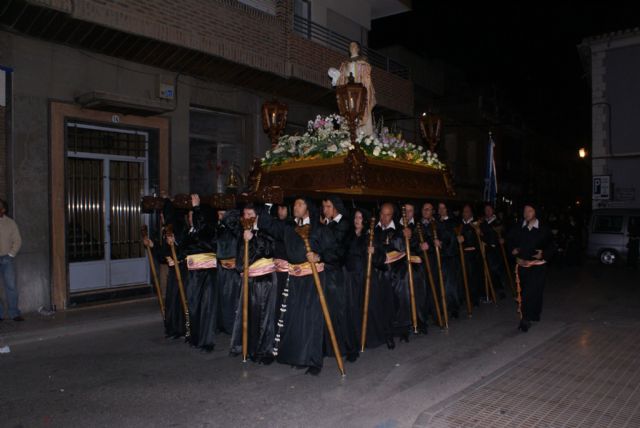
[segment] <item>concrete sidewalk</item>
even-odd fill
[[[0,322],[0,347],[60,338],[73,335],[100,332],[127,326],[132,326],[154,322],[161,322],[161,317],[158,307],[157,299],[153,297],[115,303],[90,306],[54,313],[49,316],[38,313],[24,314],[26,321],[18,323],[8,319]]]

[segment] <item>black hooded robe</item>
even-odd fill
[[[357,358],[359,354],[357,331],[355,319],[348,311],[349,295],[353,294],[351,281],[345,270],[346,253],[348,245],[347,240],[350,235],[351,228],[348,219],[343,215],[339,222],[333,221],[323,226],[326,244],[320,256],[325,265],[325,273],[324,290],[338,344],[341,350],[342,354]],[[333,355],[329,334],[325,330],[325,355]]]
[[[428,302],[429,286],[422,253],[420,246],[420,242],[414,221],[409,220],[409,227],[412,232],[412,236],[410,240],[410,251],[413,260],[411,264],[412,268],[416,306],[418,322],[418,327],[422,332],[426,332],[428,324],[429,311],[428,306]]]
[[[190,314],[191,336],[190,341],[191,345],[210,352],[215,344],[215,335],[217,327],[218,313],[218,299],[219,293],[217,289],[216,268],[189,270],[188,275],[187,288]],[[215,229],[211,220],[205,217],[205,211],[199,206],[193,208],[193,226],[188,233],[182,250],[184,258],[190,255],[205,253],[216,253]]]
[[[175,270],[175,266],[169,266],[167,273],[167,286],[165,292],[165,318],[164,322],[165,332],[165,336],[169,338],[177,338],[185,335],[185,318]],[[185,238],[187,232],[184,218],[184,214],[176,212],[170,200],[166,198],[163,209],[163,214],[165,225],[173,225],[174,240],[176,249],[180,248]],[[162,238],[160,253],[163,258],[172,257],[170,248],[166,241],[165,229],[163,228]],[[188,278],[185,261],[179,259],[179,268],[184,281]],[[181,251],[176,251],[177,256]]]
[[[217,250],[216,254],[218,262],[217,267],[217,281],[219,293],[218,326],[219,330],[228,334],[232,333],[240,300],[241,284],[241,279],[236,268],[237,264],[236,254],[238,243],[239,220],[240,214],[236,209],[232,211],[227,211],[217,228],[217,240],[216,244]],[[225,267],[223,261],[229,261],[233,267],[229,268]]]
[[[361,336],[364,298],[364,289],[366,281],[366,272],[368,256],[368,250],[367,252],[369,237],[368,230],[364,229],[360,236],[356,235],[355,232],[351,232],[348,244],[345,267],[348,284],[350,285],[347,295],[347,311],[348,323],[355,326],[356,337],[359,343]]]
[[[253,277],[251,275],[248,280],[249,296],[248,319],[248,355],[251,360],[261,362],[273,360],[273,350],[276,326],[276,308],[277,280],[275,272]],[[273,238],[260,230],[253,230],[254,237],[249,241],[249,267],[261,259],[273,259],[275,245]],[[242,354],[242,288],[231,341],[231,354]],[[240,231],[237,248],[237,267],[242,285],[244,265],[244,241]]]
[[[525,224],[521,227],[514,227],[509,240],[511,250],[517,249],[517,258],[528,261],[535,260],[534,256],[538,250],[541,250],[542,260],[548,261],[552,259],[555,251],[552,235],[550,229],[539,220],[538,226],[530,229]],[[519,266],[517,272],[520,282],[522,302],[521,304],[522,314],[523,321],[539,321],[542,312],[544,285],[545,285],[547,268],[546,264],[525,268]]]
[[[407,263],[405,257],[392,263],[387,263],[387,253],[393,251],[404,252],[404,239],[401,231],[391,228],[383,230],[379,224],[374,230],[374,247],[372,281],[370,292],[370,298],[368,314],[367,335],[367,347],[374,348],[388,342],[399,332],[403,334],[408,333],[410,325],[408,297]]]
[[[499,236],[496,229],[502,227],[497,219],[488,224],[487,220],[480,223],[480,227],[482,234],[482,239],[485,243],[487,263],[491,274],[493,284],[499,294],[503,294],[508,283],[508,278],[501,249],[500,247]]]
[[[478,305],[482,296],[486,294],[484,276],[484,269],[480,247],[475,230],[472,225],[463,223],[460,232],[464,239],[463,246],[469,291],[470,292],[472,305]],[[492,296],[485,296],[489,298]]]
[[[447,296],[447,308],[450,315],[454,315],[458,314],[460,303],[459,293],[462,287],[461,270],[458,247],[453,220],[449,218],[443,221],[439,221],[437,230],[439,239],[442,244],[441,252],[442,269],[445,286],[445,292]]]
[[[278,322],[283,324],[278,328],[274,348],[274,353],[278,362],[299,367],[308,367],[321,368],[323,364],[323,343],[324,321],[319,299],[312,275],[298,276],[289,274],[287,278],[284,292],[288,294],[278,313]],[[258,228],[265,231],[275,239],[284,243],[284,247],[286,259],[289,264],[301,264],[307,262],[305,245],[303,240],[297,233],[294,225],[274,219],[265,213],[258,216]],[[318,219],[311,215],[309,224],[311,228],[309,240],[313,252],[320,254],[322,250],[322,232]],[[325,277],[324,272],[319,272],[320,281],[324,281]]]

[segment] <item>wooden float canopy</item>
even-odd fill
[[[339,195],[345,198],[364,201],[433,199],[450,200],[455,198],[455,192],[447,170],[401,160],[387,160],[368,157],[361,151],[356,157],[352,151],[347,155],[324,159],[297,160],[269,166],[262,166],[260,160],[256,159],[250,172],[248,192],[240,194],[216,194],[209,196],[201,195],[201,203],[217,209],[231,209],[244,202],[262,202],[281,203],[286,199],[298,196],[307,196],[313,199],[319,199],[327,195]],[[141,202],[143,212],[152,212],[161,210],[165,199],[155,196],[144,196]],[[185,193],[172,197],[173,206],[180,209],[191,209],[191,197]]]
[[[355,163],[350,154],[326,159],[289,161],[278,165],[262,166],[257,160],[250,175],[250,181],[253,192],[265,187],[280,187],[285,198],[299,195],[305,195],[310,197],[334,194],[354,199],[425,199],[432,198],[451,199],[455,197],[452,181],[447,170],[401,160],[387,160],[368,157],[361,152],[361,158]],[[358,178],[354,178],[354,172],[357,172]]]

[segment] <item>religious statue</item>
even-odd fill
[[[373,135],[373,124],[372,111],[376,103],[375,93],[371,77],[371,65],[360,54],[360,45],[356,42],[351,42],[349,47],[350,53],[350,59],[341,63],[339,70],[335,68],[330,68],[328,73],[332,80],[333,87],[348,83],[350,76],[353,76],[354,81],[363,85],[367,91],[367,101],[363,119],[358,125],[357,134]]]

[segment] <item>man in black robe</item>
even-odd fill
[[[442,268],[447,298],[447,308],[451,317],[458,318],[460,302],[459,295],[461,287],[461,267],[458,254],[457,241],[455,231],[455,221],[449,217],[447,205],[443,202],[439,202],[438,207],[439,221],[442,227],[438,231],[438,240],[433,243],[440,248],[442,264]]]
[[[346,210],[341,199],[335,195],[322,200],[323,224],[325,229],[326,243],[320,255],[324,263],[325,273],[324,290],[338,344],[349,362],[355,362],[359,355],[357,332],[354,317],[348,316],[348,312],[354,309],[347,306],[348,300],[347,296],[352,294],[352,285],[345,271],[346,254],[348,247],[347,241],[350,237],[351,225],[346,216]],[[327,331],[325,329],[325,349],[326,355],[332,355],[331,342]]]
[[[277,286],[276,308],[277,310],[281,307],[282,301],[282,294],[285,287],[288,275],[288,271],[286,268],[286,250],[284,242],[282,240],[275,238],[274,258],[274,262],[276,266]],[[288,206],[283,204],[279,204],[272,207],[273,213],[278,221],[294,226],[295,226],[293,219],[289,214]]]
[[[429,312],[434,315],[434,321],[437,319],[434,298],[438,300],[439,307],[442,301],[439,295],[440,290],[439,275],[439,268],[435,248],[433,226],[436,230],[436,233],[440,236],[444,227],[437,220],[435,216],[435,209],[432,203],[426,202],[422,205],[421,214],[421,221],[422,229],[424,234],[425,242],[420,245],[420,249],[427,252],[428,261],[430,264],[432,276],[437,295],[433,296],[431,292],[428,293],[428,303]],[[430,291],[430,283],[429,288]]]
[[[217,281],[219,293],[218,324],[218,329],[223,332],[228,334],[232,333],[238,307],[240,297],[241,283],[240,277],[236,268],[236,255],[238,244],[238,236],[240,211],[236,210],[221,211],[218,212],[219,220],[216,230],[216,235]]]
[[[200,197],[196,194],[192,194],[191,199],[192,210],[189,214],[191,226],[181,249],[182,257],[186,259],[188,272],[187,290],[189,305],[191,328],[191,335],[190,342],[192,346],[199,348],[205,352],[211,352],[214,348],[218,317],[218,299],[219,293],[217,289],[216,273],[216,259],[215,255],[216,247],[214,218],[212,213],[200,206]]]
[[[244,274],[244,252],[245,238],[248,242],[249,264],[248,275],[249,302],[248,309],[248,355],[251,360],[264,364],[271,364],[274,360],[273,351],[276,323],[276,302],[277,286],[273,256],[275,247],[273,238],[258,228],[257,221],[250,230],[237,229],[238,236],[237,243],[237,267],[241,282]],[[242,327],[243,317],[242,302],[243,298],[241,293],[231,341],[231,355],[238,355],[242,353]],[[247,220],[257,219],[256,209],[253,204],[248,204],[243,208],[242,217]]]
[[[258,228],[284,243],[284,247],[288,273],[287,281],[283,293],[284,297],[280,309],[274,348],[274,354],[279,362],[301,368],[307,368],[307,374],[319,375],[323,364],[323,343],[324,321],[319,299],[310,265],[315,262],[321,282],[325,280],[324,269],[319,256],[323,249],[322,226],[317,215],[313,211],[312,201],[304,198],[295,199],[293,210],[295,225],[274,219],[270,216],[261,213],[258,218]],[[307,251],[303,240],[296,231],[296,227],[308,226],[310,228],[309,239],[311,251]]]
[[[371,215],[367,210],[360,208],[355,208],[353,218],[353,228],[347,241],[348,245],[346,257],[346,274],[351,287],[351,294],[347,295],[348,301],[347,306],[348,308],[347,317],[353,319],[348,321],[356,327],[356,337],[360,345],[363,310],[364,289],[366,281],[366,272],[368,256],[367,247],[368,249],[370,223]]]
[[[491,204],[487,203],[484,207],[484,220],[480,224],[480,229],[482,233],[482,239],[485,244],[485,250],[488,266],[490,271],[493,284],[501,300],[505,298],[505,290],[508,286],[508,279],[500,246],[504,244],[504,239],[502,238],[503,230],[502,224],[495,214],[495,210]]]
[[[516,273],[521,291],[521,303],[519,307],[521,314],[521,321],[518,327],[522,332],[528,332],[532,322],[539,321],[542,309],[544,285],[546,280],[547,262],[553,257],[554,247],[551,231],[546,225],[537,218],[535,205],[529,203],[524,205],[523,214],[524,219],[520,227],[514,227],[509,238],[509,245],[512,253],[516,258],[517,265]]]
[[[412,201],[404,204],[405,211],[408,223],[407,228],[411,231],[410,246],[412,271],[413,275],[414,289],[418,322],[418,331],[422,334],[427,334],[428,330],[428,317],[429,315],[427,303],[428,287],[426,274],[419,237],[416,231],[415,205]],[[405,227],[402,217],[399,224]]]
[[[462,246],[465,263],[468,284],[472,305],[478,306],[484,287],[484,270],[480,245],[476,231],[477,224],[475,222],[471,204],[465,204],[462,211],[462,222],[459,235],[458,240]]]
[[[165,259],[168,266],[167,277],[167,285],[165,295],[165,335],[170,338],[177,338],[185,335],[185,318],[175,270],[176,269],[170,248],[172,242],[176,248],[181,248],[183,241],[188,230],[185,217],[185,213],[174,208],[172,202],[167,198],[164,202],[162,217],[164,226],[162,230],[163,241],[161,248],[161,255]],[[185,260],[179,260],[178,267],[183,279],[188,278]],[[166,233],[166,226],[171,225],[173,229],[173,235],[169,236]]]
[[[384,203],[380,211],[380,220],[374,229],[374,245],[368,251],[373,253],[373,268],[367,331],[367,346],[372,348],[385,343],[390,350],[395,348],[394,336],[400,336],[401,340],[408,341],[411,322],[410,317],[406,254],[403,232],[397,228],[394,220],[395,208],[392,203]],[[405,233],[411,234],[408,228]]]

